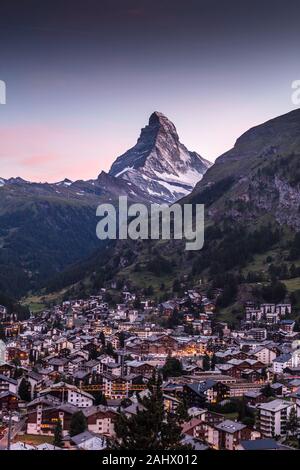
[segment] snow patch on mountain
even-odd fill
[[[148,125],[141,130],[140,136],[135,146],[116,159],[109,172],[111,176],[125,180],[138,187],[140,191],[144,192],[154,198],[154,202],[163,202],[172,203],[191,192],[197,182],[201,180],[202,176],[212,164],[195,152],[190,152],[180,141],[174,124],[165,116],[161,113],[155,111],[150,117]]]

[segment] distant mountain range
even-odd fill
[[[172,203],[190,193],[196,183],[200,181],[206,171],[213,164],[194,152],[189,152],[179,139],[175,126],[162,113],[154,112],[150,117],[148,125],[142,130],[136,145],[115,160],[108,174],[102,171],[97,179],[85,181],[79,180],[74,182],[66,178],[62,181],[55,183],[32,183],[19,177],[6,179],[0,177],[0,187],[10,190],[14,193],[19,190],[23,195],[44,196],[91,201],[97,198],[114,201],[120,195],[127,195],[129,199],[150,203]]]
[[[102,249],[103,245],[96,237],[96,207],[102,202],[117,202],[118,196],[125,195],[133,202],[154,203],[171,203],[190,192],[211,164],[194,152],[189,152],[184,145],[180,143],[175,127],[163,114],[156,112],[151,115],[148,126],[143,129],[136,145],[116,160],[108,174],[102,171],[96,179],[87,181],[79,180],[74,182],[68,179],[55,183],[35,183],[26,181],[20,177],[5,179],[0,177],[0,292],[18,297],[45,284],[48,280],[71,264],[87,257],[96,249]]]

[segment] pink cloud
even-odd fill
[[[114,153],[115,140],[113,136],[101,135],[97,131],[88,129],[79,129],[55,126],[30,125],[26,126],[11,126],[0,129],[0,139],[1,143],[0,154],[0,177],[20,176],[31,181],[53,181],[67,177],[74,179],[86,179],[95,178],[102,169],[107,170],[110,166]]]
[[[55,160],[59,160],[58,159],[57,155],[34,155],[27,157],[20,161],[21,165],[29,167],[44,166],[49,163],[51,163]]]

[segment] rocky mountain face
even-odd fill
[[[212,164],[195,152],[190,152],[180,141],[174,124],[168,120],[168,118],[161,113],[155,111],[150,117],[148,125],[142,129],[140,136],[135,146],[116,159],[109,172],[110,175],[129,182],[136,187],[140,189],[151,202],[161,202],[172,203],[191,192],[196,183],[200,181],[206,171]]]
[[[126,279],[132,277],[136,281],[145,276],[137,276],[135,268],[147,271],[147,279],[155,284],[160,273],[153,274],[151,270],[159,262],[166,268],[161,256],[170,261],[169,266],[171,279],[179,273],[201,275],[210,271],[213,264],[216,273],[244,267],[256,253],[264,253],[284,236],[287,226],[290,234],[300,230],[300,109],[250,129],[240,137],[233,148],[218,158],[213,166],[208,169],[189,195],[181,199],[181,203],[205,203],[207,229],[204,249],[199,252],[188,253],[184,251],[184,243],[173,241],[158,244],[154,241],[146,242],[119,242],[111,249],[106,247],[105,256],[95,236],[96,219],[95,208],[102,201],[115,201],[120,194],[128,195],[132,201],[157,202],[174,200],[196,181],[195,170],[199,178],[203,162],[199,156],[187,151],[179,141],[175,126],[159,113],[154,113],[135,146],[115,161],[108,175],[102,171],[97,180],[71,182],[67,180],[54,184],[38,184],[25,182],[21,179],[1,180],[0,198],[0,288],[6,281],[6,286],[36,287],[41,279],[45,281],[77,261],[75,268],[69,267],[67,275],[56,279],[55,288],[61,288],[87,278],[96,278],[99,286],[108,275],[124,275]],[[287,246],[288,240],[282,239],[283,246]],[[189,177],[193,172],[194,180]]]
[[[249,130],[239,138],[233,148],[218,158],[213,166],[204,176],[202,181],[198,183],[192,193],[183,202],[203,202],[207,207],[207,216],[215,220],[221,220],[225,215],[233,217],[237,221],[250,222],[266,216],[273,219],[281,225],[287,224],[294,230],[300,230],[299,208],[300,204],[300,111],[299,109],[266,122]]]
[[[255,255],[265,255],[274,249],[274,259],[278,264],[286,262],[289,267],[292,262],[289,253],[294,235],[300,230],[300,109],[287,114],[250,129],[237,140],[234,148],[219,157],[188,196],[180,200],[181,203],[204,204],[206,225],[204,249],[197,252],[186,252],[181,241],[174,240],[161,242],[149,241],[130,243],[130,241],[119,242],[113,247],[110,257],[97,269],[102,276],[108,273],[130,280],[136,285],[142,286],[143,279],[147,278],[147,283],[153,285],[159,284],[160,275],[168,275],[170,284],[175,277],[187,275],[212,279],[243,269],[247,271],[247,262],[250,266]],[[91,263],[90,267],[85,265],[84,276],[89,276],[89,272],[95,271],[95,264]],[[118,175],[121,171],[123,157],[113,171]],[[262,273],[268,272],[268,266],[262,266]],[[141,158],[140,163],[144,169],[147,163]],[[134,163],[127,161],[125,169]],[[140,167],[130,169],[135,174]]]

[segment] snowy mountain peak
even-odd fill
[[[25,184],[29,184],[29,182],[20,177],[12,177],[7,180],[6,179],[6,183],[13,184],[21,185]]]
[[[142,129],[136,145],[116,159],[110,170],[109,174],[116,177],[129,181],[141,189],[148,194],[150,200],[161,201],[171,203],[188,194],[202,177],[211,164],[195,152],[191,152],[181,143],[175,126],[163,113],[155,111],[150,117],[148,125]]]
[[[163,130],[172,134],[176,134],[177,138],[178,137],[176,129],[174,125],[163,113],[155,111],[151,115],[149,119],[149,126],[156,126],[161,130]]]
[[[63,186],[67,187],[72,185],[73,183],[70,179],[66,178],[62,181],[58,181],[60,182],[54,183],[58,186]]]

